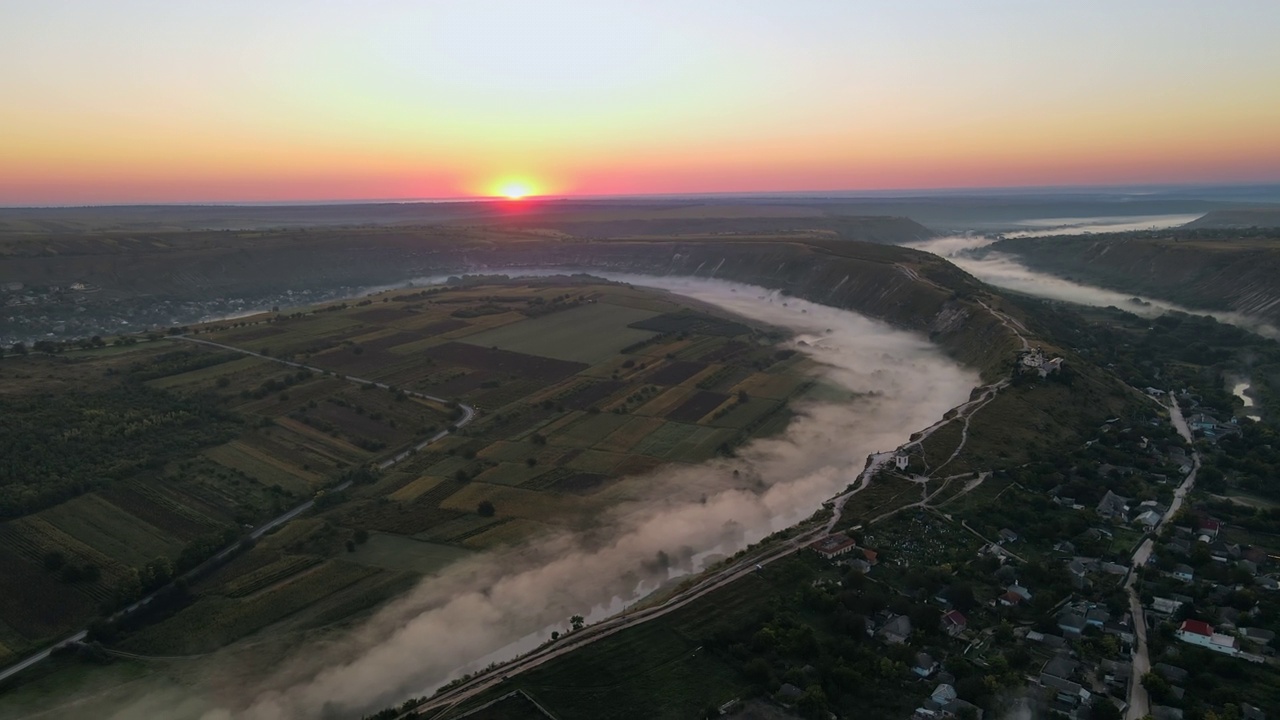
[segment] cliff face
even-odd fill
[[[1274,323],[1280,322],[1280,238],[1259,237],[1210,239],[1183,238],[1177,234],[1163,237],[1089,236],[1004,240],[992,246],[994,250],[1014,254],[1030,268],[1120,291],[1146,295],[1178,303],[1193,309],[1236,311]]]

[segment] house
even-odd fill
[[[1104,634],[1115,636],[1123,642],[1130,644],[1135,642],[1135,636],[1132,629],[1129,624],[1114,621],[1110,621],[1104,624],[1103,629]]]
[[[1269,559],[1267,552],[1261,548],[1254,546],[1249,546],[1242,549],[1241,555],[1243,559],[1247,560],[1261,567],[1267,563]]]
[[[1058,617],[1058,626],[1066,636],[1079,636],[1087,625],[1085,618],[1075,613],[1066,613]]]
[[[1188,677],[1188,672],[1182,668],[1164,663],[1158,663],[1151,669],[1171,684],[1178,685],[1185,683]]]
[[[1174,578],[1184,582],[1192,582],[1194,579],[1194,570],[1189,565],[1183,564],[1177,564],[1174,568],[1170,575]]]
[[[1207,535],[1212,539],[1216,539],[1222,527],[1222,523],[1218,520],[1211,518],[1200,518],[1196,523],[1196,530],[1202,535]]]
[[[1129,510],[1128,505],[1128,499],[1122,497],[1109,490],[1108,490],[1096,508],[1098,515],[1105,518],[1113,519],[1126,517]]]
[[[910,456],[903,454],[899,454],[894,456],[895,467],[900,471],[906,470],[910,462]]]
[[[1085,616],[1086,624],[1094,626],[1101,629],[1110,618],[1109,611],[1103,607],[1095,607],[1088,610]]]
[[[1149,530],[1159,524],[1162,516],[1157,512],[1153,510],[1147,510],[1142,512],[1135,518],[1134,523],[1142,525]]]
[[[1100,565],[1100,570],[1106,574],[1115,575],[1126,575],[1129,571],[1129,567],[1118,563],[1110,562],[1102,562]]]
[[[1150,607],[1152,611],[1158,614],[1168,616],[1174,614],[1182,606],[1183,602],[1174,599],[1161,597],[1154,597]]]
[[[950,610],[942,616],[941,623],[942,629],[949,634],[953,636],[957,635],[962,632],[967,628],[967,619],[963,614],[956,610]]]
[[[927,678],[935,673],[938,668],[938,664],[930,654],[921,652],[917,654],[915,664],[912,669],[915,674],[922,678]]]
[[[1025,599],[1020,595],[1011,591],[1008,591],[997,598],[997,602],[1004,607],[1014,607],[1020,605]]]
[[[1211,431],[1214,431],[1220,423],[1213,417],[1203,413],[1198,413],[1191,416],[1187,421],[1188,427],[1192,430],[1199,430],[1207,434]]]
[[[1069,555],[1074,555],[1076,551],[1074,544],[1069,541],[1060,541],[1054,545],[1053,550],[1056,552],[1060,552]]]
[[[998,531],[998,535],[1000,539],[1000,544],[1015,543],[1018,539],[1018,534],[1009,528],[1004,528]]]
[[[1078,558],[1070,561],[1067,565],[1067,569],[1074,587],[1078,589],[1082,589],[1088,586],[1087,573],[1088,571],[1086,565]]]
[[[1031,592],[1026,588],[1017,584],[1011,584],[1006,589],[1008,592],[1016,594],[1024,600],[1030,600],[1032,596]]]
[[[1063,654],[1058,654],[1047,661],[1042,667],[1041,674],[1046,675],[1055,676],[1064,679],[1068,679],[1072,677],[1079,668],[1080,663],[1072,659],[1067,655]]]
[[[1183,712],[1181,709],[1160,705],[1151,706],[1151,716],[1156,720],[1183,720]]]
[[[865,561],[871,566],[878,564],[878,552],[868,548],[863,548],[862,553]]]
[[[824,558],[829,560],[847,553],[858,547],[855,541],[842,533],[834,533],[812,543],[808,547]]]
[[[1217,633],[1214,627],[1202,621],[1194,620],[1185,620],[1174,634],[1179,640],[1228,655],[1236,655],[1240,653],[1239,640],[1233,636]]]
[[[1087,700],[1089,693],[1079,683],[1054,676],[1042,675],[1040,679],[1041,686],[1056,691],[1056,700],[1072,708],[1078,705],[1083,699]]]
[[[776,694],[781,701],[785,704],[789,704],[793,703],[803,695],[803,691],[793,684],[787,683],[782,685]]]
[[[943,706],[944,705],[957,699],[957,693],[954,687],[951,685],[943,683],[938,685],[931,694],[931,699]]]
[[[1132,663],[1105,659],[1101,661],[1100,665],[1104,672],[1104,682],[1114,689],[1126,689],[1132,676]]]
[[[912,626],[909,618],[904,615],[895,615],[880,629],[879,634],[885,641],[891,644],[904,644],[912,631]]]
[[[1032,630],[1027,633],[1026,638],[1029,642],[1037,642],[1055,650],[1065,648],[1066,642],[1062,636],[1049,634],[1045,634]]]

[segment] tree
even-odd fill
[[[24,343],[20,342],[17,342],[12,345],[12,352],[19,355],[27,355],[27,349]]]
[[[354,531],[352,540],[353,539],[356,544],[363,544],[369,540],[369,532],[365,529],[361,528]]]
[[[1089,717],[1092,720],[1123,720],[1123,715],[1114,703],[1103,697],[1098,697],[1092,705]]]
[[[345,544],[345,546],[348,552],[355,552],[356,548],[356,542],[352,539],[348,539]]]
[[[585,620],[583,616],[579,615],[573,615],[570,619],[571,628],[575,631],[581,630],[585,625]]]
[[[487,500],[482,500],[478,505],[476,513],[482,517],[493,517],[496,511],[495,507],[491,501]]]
[[[1141,681],[1142,684],[1149,694],[1153,702],[1160,703],[1167,699],[1171,692],[1171,688],[1168,682],[1161,676],[1153,672],[1148,672],[1142,676]]]

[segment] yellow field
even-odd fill
[[[697,391],[693,388],[678,386],[669,389],[636,410],[637,415],[651,416],[657,418],[661,417],[685,401]]]
[[[596,445],[597,449],[614,452],[623,453],[628,452],[647,435],[663,425],[664,421],[660,418],[654,417],[636,417],[630,417],[627,423],[609,435]]]
[[[438,485],[444,479],[440,477],[422,476],[412,481],[389,495],[390,498],[401,502],[410,502]]]

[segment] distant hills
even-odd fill
[[[1189,228],[1209,228],[1234,229],[1255,228],[1280,228],[1280,208],[1276,207],[1262,208],[1221,210],[1212,211],[1183,227]]]

